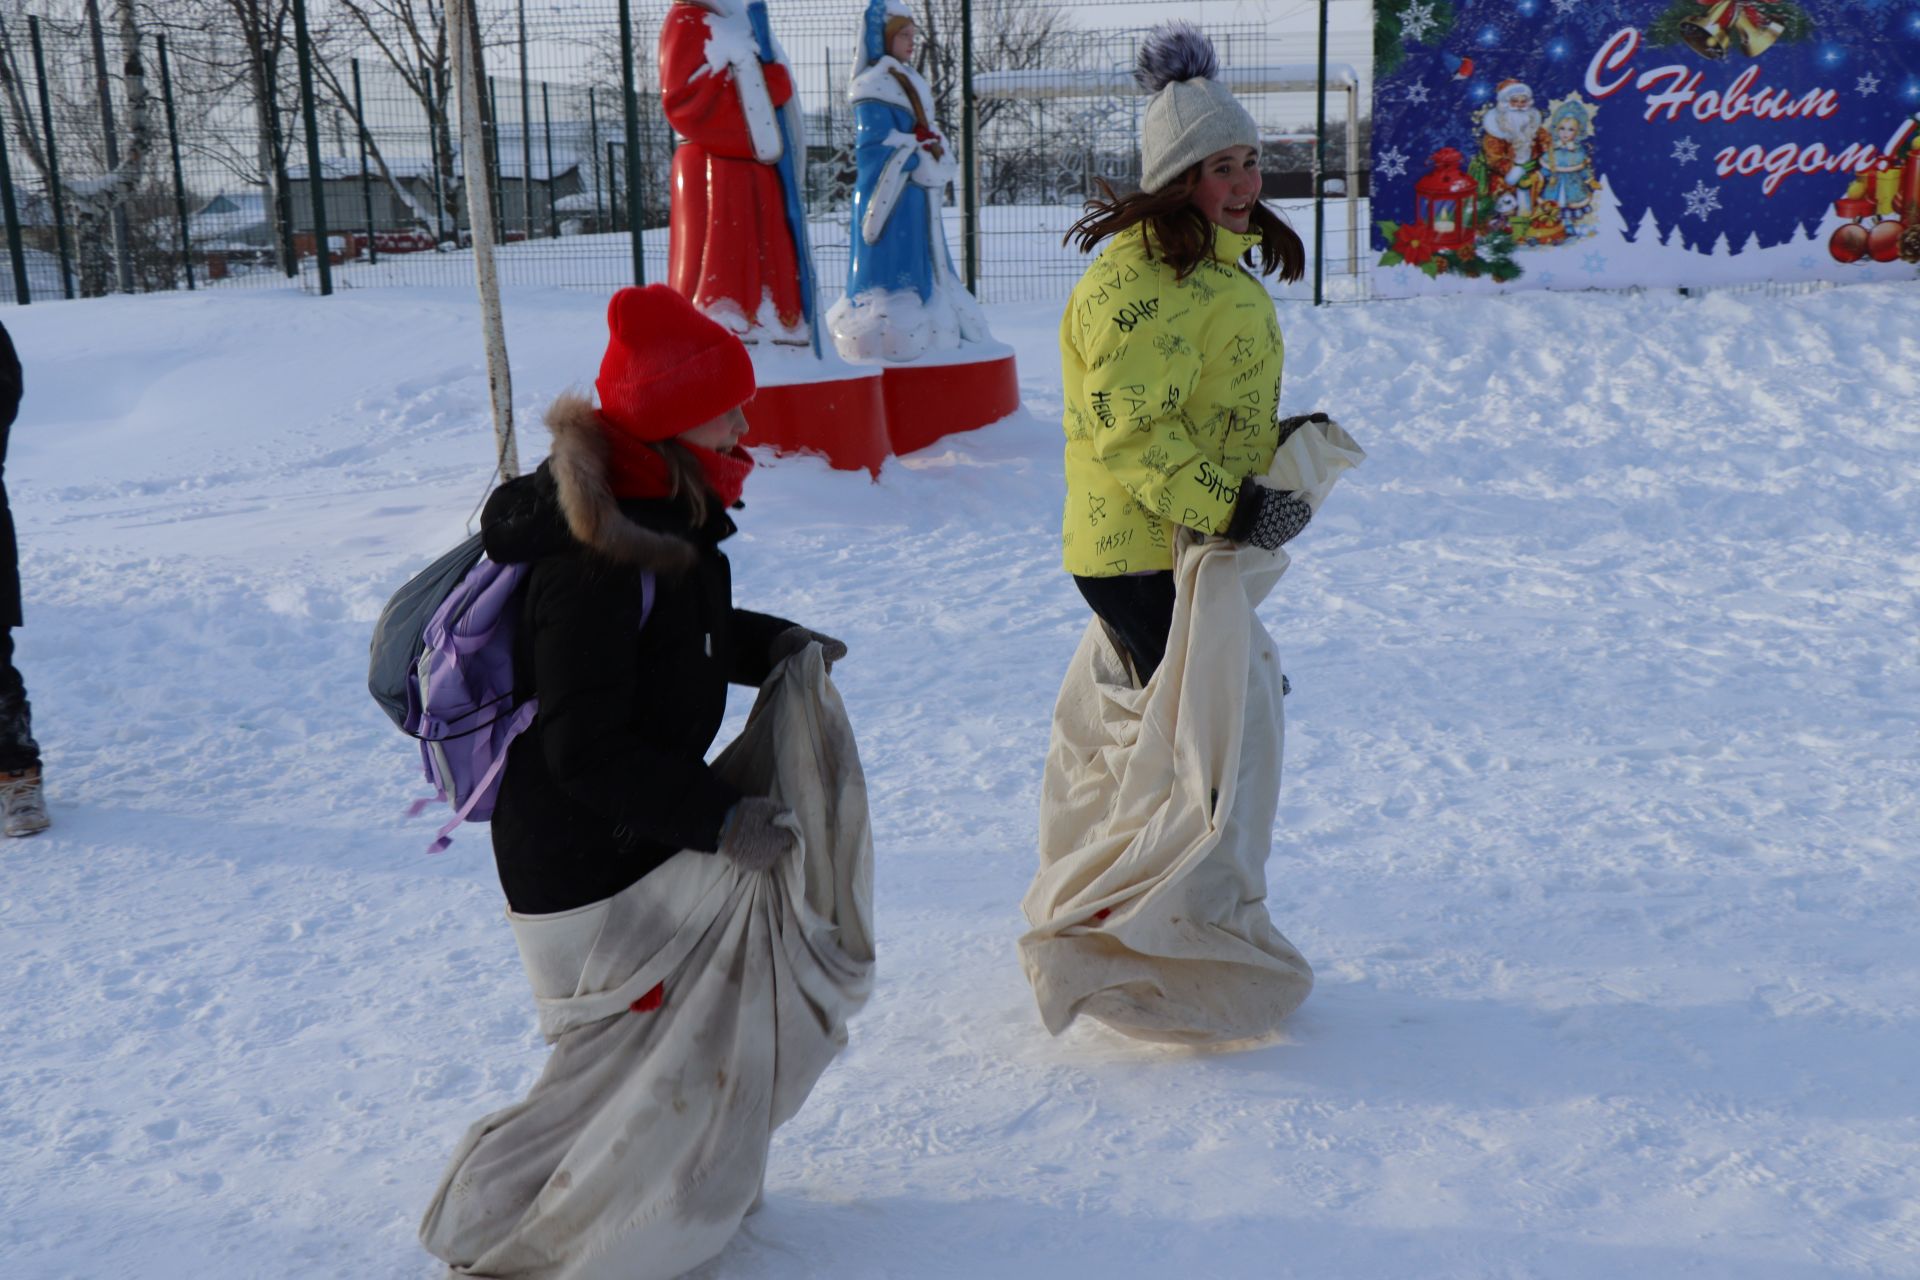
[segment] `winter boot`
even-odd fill
[[[37,765],[29,769],[0,774],[0,814],[4,821],[4,836],[21,837],[35,834],[46,829],[50,823],[43,796],[41,770]]]

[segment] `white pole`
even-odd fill
[[[468,211],[495,430],[498,472],[503,481],[520,475],[513,421],[511,383],[494,253],[493,196],[482,125],[481,80],[484,72],[473,0],[451,0],[448,17],[457,35],[453,43],[453,61],[459,95],[462,169],[468,196],[465,202]]]

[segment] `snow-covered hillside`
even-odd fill
[[[1086,614],[1058,559],[1060,389],[1050,305],[991,308],[998,335],[1019,348],[1028,414],[889,465],[879,482],[782,459],[755,474],[733,556],[739,598],[845,636],[853,654],[837,671],[873,786],[880,958],[877,991],[843,1057],[775,1144],[766,1206],[705,1277],[1272,1277],[1802,1280],[1920,1275],[1920,847],[1920,286],[1902,283],[1793,296],[1533,295],[1286,310],[1286,411],[1332,410],[1372,455],[1294,546],[1294,567],[1264,611],[1294,685],[1269,907],[1320,977],[1283,1040],[1228,1053],[1150,1048],[1083,1025],[1055,1042],[1042,1032],[1014,955],[1052,697]],[[408,1278],[435,1275],[412,1232],[447,1156],[468,1123],[524,1091],[544,1057],[481,828],[430,858],[426,820],[403,826],[414,758],[363,690],[368,627],[391,588],[460,535],[488,485],[491,449],[476,319],[466,290],[357,291],[330,298],[242,291],[9,309],[28,389],[6,469],[24,549],[28,625],[17,637],[47,759],[53,831],[0,848],[0,1247],[9,1277]],[[589,386],[604,342],[602,294],[526,289],[508,299],[526,461],[544,451],[537,411],[559,390]]]

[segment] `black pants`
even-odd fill
[[[37,767],[41,764],[39,749],[31,733],[31,714],[23,679],[13,663],[14,644],[11,628],[0,628],[0,772],[14,772]]]
[[[1105,577],[1074,577],[1083,597],[1130,659],[1140,684],[1144,687],[1164,658],[1175,605],[1175,586],[1171,569],[1146,574]]]

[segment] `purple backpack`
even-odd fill
[[[436,795],[416,801],[407,812],[411,818],[437,800],[455,809],[427,850],[435,853],[449,847],[452,831],[465,821],[491,819],[511,741],[530,724],[538,711],[537,697],[519,698],[514,685],[513,655],[522,583],[529,565],[495,563],[481,554],[476,536],[446,555],[398,591],[375,627],[369,688],[403,731],[418,739],[426,782],[436,787]],[[655,579],[651,571],[642,575],[642,626],[653,608]]]

